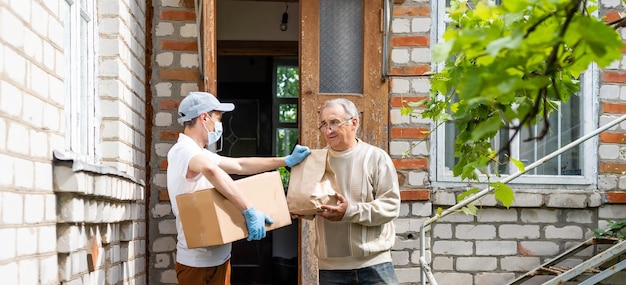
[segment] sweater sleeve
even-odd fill
[[[366,166],[361,170],[353,169],[353,171],[364,171],[362,187],[365,188],[364,195],[360,201],[356,201],[355,197],[349,198],[350,203],[342,220],[369,226],[378,226],[389,222],[398,217],[400,206],[400,195],[397,174],[395,167],[389,156],[381,149],[375,148],[369,160],[364,162]]]

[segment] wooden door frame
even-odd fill
[[[299,123],[300,143],[313,148],[321,148],[325,146],[324,138],[317,128],[319,121],[319,108],[327,100],[335,98],[346,98],[354,102],[361,114],[360,138],[366,142],[386,150],[388,149],[389,98],[388,82],[383,75],[383,14],[383,0],[362,0],[363,5],[363,79],[362,94],[320,94],[319,89],[319,59],[320,55],[319,40],[320,36],[319,25],[320,20],[319,0],[300,1],[300,70]],[[317,258],[314,252],[315,244],[315,230],[313,221],[303,220],[299,225],[300,229],[299,242],[299,284],[318,284],[318,273]]]
[[[203,3],[201,6],[202,10],[200,24],[201,22],[200,34],[198,40],[202,45],[201,52],[202,67],[199,85],[199,90],[212,93],[217,96],[217,41],[216,28],[217,0],[199,0]]]

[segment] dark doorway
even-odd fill
[[[225,113],[222,120],[224,125],[224,137],[221,154],[232,157],[251,156],[272,156],[283,155],[277,148],[277,131],[285,128],[277,113],[281,112],[276,99],[276,64],[286,62],[284,58],[269,56],[219,56],[217,62],[217,96],[223,102],[232,102],[236,106],[234,111]],[[297,263],[298,239],[297,220],[293,220],[292,225],[269,232],[266,238],[259,241],[251,241],[241,240],[233,243],[231,284],[235,285],[252,284],[297,284]],[[295,140],[286,140],[290,150]],[[287,62],[296,63],[296,58],[291,58]],[[233,176],[234,179],[239,179],[239,176]],[[295,137],[297,140],[297,128]]]

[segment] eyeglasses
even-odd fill
[[[322,122],[318,129],[323,132],[324,131],[328,129],[329,130],[333,130],[346,124],[352,120],[354,118],[349,118],[342,122],[341,121],[336,119],[332,120],[329,122]]]

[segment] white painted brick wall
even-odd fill
[[[503,225],[499,226],[499,237],[505,239],[522,239],[520,240],[529,239],[537,239],[541,236],[540,232],[541,228],[537,225],[523,225],[514,224],[510,225]]]
[[[393,249],[394,250],[415,249],[419,249],[420,247],[419,235],[415,235],[411,238],[399,238],[397,235],[396,238],[395,243]],[[429,249],[430,242],[430,238],[427,234],[426,241],[426,245]]]
[[[17,240],[16,242],[17,237],[15,228],[7,228],[5,229],[0,229],[0,241],[4,246],[3,250],[0,251],[0,262],[10,261],[14,259],[16,255],[16,248]]]
[[[616,85],[603,84],[600,88],[600,98],[605,99],[618,99],[620,96],[620,86]]]
[[[389,154],[392,156],[400,156],[402,155],[408,150],[410,145],[409,142],[403,141],[391,141],[389,145]]]
[[[405,64],[409,63],[410,59],[410,55],[409,50],[402,48],[393,48],[391,52],[391,61],[395,64]]]
[[[414,33],[426,33],[430,31],[432,23],[432,21],[430,18],[418,17],[420,18],[416,18],[412,19],[411,24],[411,31]]]
[[[603,0],[599,1],[602,6],[609,8],[613,8],[620,7],[623,5],[622,2],[623,1],[615,0]]]
[[[170,269],[170,270],[161,271],[159,281],[166,284],[168,283],[177,284],[176,273],[174,269]]]
[[[174,121],[174,119],[171,113],[160,112],[155,115],[155,119],[154,120],[155,126],[171,126]]]
[[[144,60],[145,38],[144,30],[145,26],[145,7],[134,2],[121,1],[110,5],[99,5],[100,31],[102,36],[100,40],[101,60],[99,67],[101,77],[107,76],[106,81],[113,81],[108,84],[99,84],[99,91],[102,96],[112,96],[120,101],[104,100],[101,105],[103,116],[107,117],[107,122],[120,121],[125,122],[136,129],[121,125],[114,126],[110,124],[106,132],[101,133],[102,139],[108,142],[102,148],[103,162],[132,174],[143,173],[142,169],[137,169],[136,165],[143,167],[144,163],[135,159],[143,156],[137,152],[143,152],[143,145],[135,146],[136,138],[145,136],[145,108],[144,104],[145,92],[144,82],[145,78]],[[132,97],[139,96],[139,100]]]
[[[420,186],[424,186],[426,181],[427,181],[427,177],[428,173],[423,171],[410,171],[408,177],[408,183],[409,185]]]
[[[394,125],[405,124],[409,123],[410,121],[410,117],[408,116],[402,115],[400,109],[392,109],[394,110],[390,110],[390,123]],[[402,150],[402,152],[405,152],[410,149],[407,148]]]
[[[615,175],[610,175],[606,174],[608,175],[603,175],[598,177],[598,189],[601,190],[605,191],[612,190],[616,190],[616,189],[618,185],[618,177]]]
[[[170,254],[166,253],[158,253],[160,254],[156,254],[154,258],[155,260],[154,267],[157,268],[166,268],[170,267],[173,263],[173,258],[170,257]]]
[[[507,271],[520,271],[525,272],[529,271],[533,269],[539,265],[541,261],[541,257],[521,256],[512,256],[510,257],[505,257],[501,259],[501,269]]]
[[[25,209],[29,209],[26,211],[24,211],[24,223],[30,224],[34,224],[42,221],[44,217],[44,196],[40,195],[24,195],[24,203]]]
[[[558,227],[549,225],[544,228],[545,233],[545,237],[549,239],[556,239],[566,237],[573,239],[577,239],[581,240],[584,238],[583,233],[583,229],[577,226],[572,226]]]
[[[156,23],[155,32],[156,37],[167,36],[173,35],[173,34],[175,30],[173,24],[168,22],[158,22],[160,23]]]
[[[96,192],[93,188],[94,178],[81,173],[74,177],[72,171],[55,171],[51,169],[52,150],[64,148],[64,120],[65,90],[63,74],[66,69],[63,51],[64,41],[64,29],[62,20],[67,1],[0,1],[0,21],[2,26],[12,28],[0,30],[0,135],[0,161],[2,165],[0,223],[3,227],[0,231],[0,242],[10,248],[2,250],[0,261],[20,260],[0,266],[4,284],[58,284],[60,279],[69,280],[68,284],[103,284],[104,279],[87,272],[88,230],[75,227],[68,227],[68,232],[63,231],[57,241],[57,197],[52,193],[55,183],[60,186],[57,190],[68,193],[61,195],[59,210],[61,219],[79,223],[95,220],[94,207],[101,212],[111,212],[113,219],[144,216],[142,204],[114,208],[110,202],[99,203],[86,197]],[[121,12],[126,30],[118,34],[127,37],[129,41],[104,40],[98,49],[106,56],[118,56],[126,58],[116,74],[121,77],[122,86],[105,95],[123,98],[125,105],[119,114],[135,113],[127,122],[137,127],[124,137],[114,134],[109,138],[124,139],[127,143],[136,141],[143,136],[145,119],[137,114],[145,114],[144,97],[144,59],[145,35],[143,31],[132,37],[129,28],[143,30],[145,26],[145,3],[124,3],[126,8]],[[143,187],[130,187],[130,183],[124,182],[109,197],[132,200],[143,199]],[[133,230],[125,233],[125,238],[133,241],[133,245],[142,243],[133,240],[144,238],[145,226],[135,226]],[[143,268],[125,277],[133,284],[145,284],[147,278],[136,275],[146,275]],[[128,157],[126,163],[130,168],[145,164],[145,158],[141,154]],[[133,247],[133,256],[144,256],[144,247]],[[65,250],[70,253],[67,257],[57,256],[57,250]],[[60,175],[67,175],[68,179],[52,181]],[[136,153],[141,147],[143,153],[144,144],[134,145]],[[145,262],[140,261],[138,266],[144,266]],[[79,199],[71,193],[79,193]],[[11,224],[20,227],[10,228]]]
[[[174,60],[174,54],[171,52],[163,52],[156,55],[155,61],[159,66],[164,67],[171,66]]]
[[[428,48],[413,48],[410,53],[410,56],[411,62],[416,63],[430,63],[431,61],[431,50]]]
[[[459,257],[456,262],[456,266],[457,270],[462,271],[472,271],[487,272],[495,270],[497,267],[497,259],[493,257]]]
[[[439,240],[434,242],[432,249],[433,254],[453,255],[462,256],[468,256],[474,254],[473,247],[473,243],[466,241],[455,241]]]
[[[177,232],[176,227],[175,220],[173,219],[167,219],[169,220],[164,220],[159,222],[158,225],[159,234],[167,234],[176,235]]]
[[[199,65],[199,59],[197,53],[190,54],[184,53],[180,55],[180,66],[183,68],[197,68]]]
[[[565,221],[569,223],[587,224],[591,224],[594,223],[594,212],[596,211],[588,210],[584,210],[582,211],[568,211],[565,215]]]
[[[427,201],[423,201],[421,202],[416,202],[411,204],[411,213],[413,216],[424,217],[431,217],[433,213],[433,209],[432,204],[430,201],[426,202]]]
[[[424,78],[414,78],[416,79],[411,79],[411,85],[412,91],[418,93],[429,94],[430,88],[430,82],[428,79]]]
[[[572,194],[566,193],[562,193],[558,195],[551,195],[547,197],[546,205],[549,207],[572,208],[583,208],[587,206],[587,193]]]
[[[394,34],[409,33],[410,31],[410,27],[411,23],[410,20],[401,18],[396,18],[392,20],[391,30]]]
[[[476,241],[476,255],[482,256],[486,255],[490,256],[517,255],[517,241],[502,241],[492,240],[490,241]]]
[[[611,145],[603,144],[599,146],[599,150],[598,152],[600,159],[607,160],[612,160],[616,159],[621,156],[620,155],[620,147],[617,145]]]
[[[161,82],[155,84],[155,93],[156,97],[171,97],[172,95],[172,88],[173,84],[169,82]]]
[[[490,273],[486,272],[488,273],[478,273],[474,278],[474,284],[505,284],[516,278],[515,274],[511,273]]]
[[[190,92],[199,90],[197,83],[181,83],[180,86],[180,90],[181,90],[180,94],[187,94]]]
[[[1,207],[2,215],[2,225],[17,225],[23,223],[23,196],[19,194],[11,192],[6,191],[2,193],[2,209]]]
[[[442,239],[450,239],[453,237],[452,226],[451,224],[440,223],[436,223],[432,225],[432,234],[433,238]]]
[[[410,80],[403,78],[396,78],[392,80],[391,88],[390,92],[400,94],[408,93],[410,89],[409,90],[410,84]],[[395,51],[392,51],[392,61],[393,59],[393,52]],[[407,61],[408,59],[408,53],[407,55]],[[401,50],[397,50],[398,52]]]
[[[454,259],[451,257],[442,256],[438,256],[433,259],[431,264],[433,270],[441,270],[443,271],[454,270]]]
[[[459,239],[467,239],[490,240],[496,238],[496,227],[493,225],[475,225],[469,224],[467,225],[463,224],[455,227],[455,237]]]
[[[531,255],[538,256],[556,256],[559,252],[559,246],[557,242],[545,241],[521,241],[519,246],[530,252]]]
[[[176,247],[176,241],[174,237],[172,236],[163,236],[165,237],[160,237],[156,239],[155,240],[152,244],[152,250],[155,252],[168,252],[173,251]]]
[[[394,266],[404,266],[409,264],[409,252],[405,251],[393,251],[392,254],[392,259]]]
[[[557,212],[559,210],[536,209],[522,209],[520,218],[522,222],[527,223],[547,223],[551,224],[558,221]]]
[[[474,284],[473,281],[472,275],[468,273],[447,273],[443,274],[435,272],[434,274],[435,278],[439,284]]]

